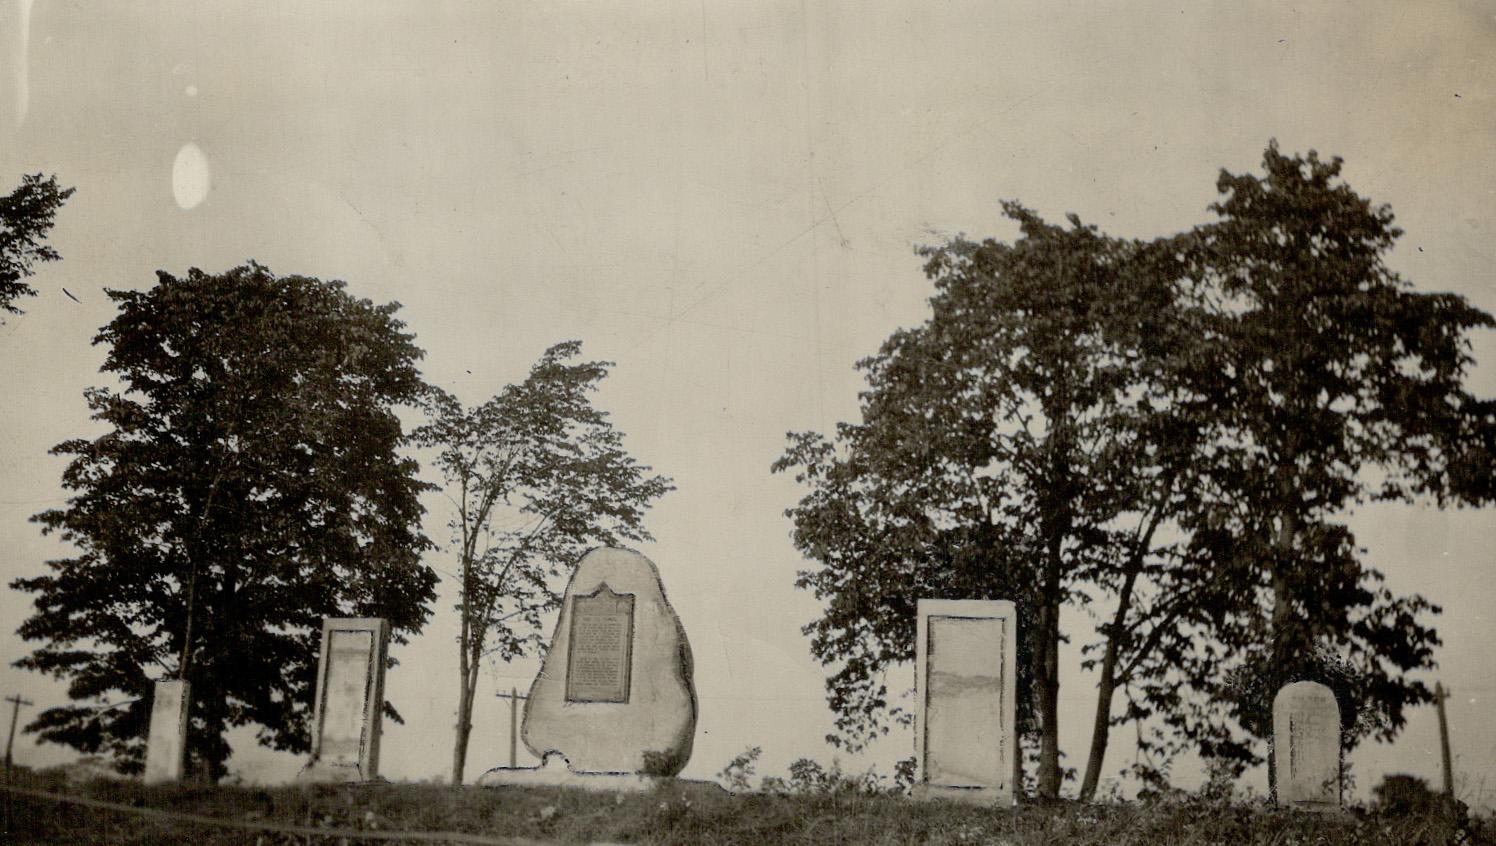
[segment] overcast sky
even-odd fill
[[[42,293],[0,331],[0,580],[35,575],[66,550],[26,518],[63,502],[56,441],[95,433],[83,397],[105,355],[88,342],[114,314],[101,288],[148,288],[156,269],[221,271],[253,258],[277,272],[346,279],[355,295],[403,304],[429,379],[473,404],[520,378],[548,344],[577,337],[588,355],[618,363],[596,399],[625,434],[629,450],[678,484],[647,519],[657,543],[647,546],[696,653],[700,722],[689,776],[710,777],[746,746],[763,746],[761,771],[779,772],[801,755],[830,760],[823,676],[799,630],[818,608],[792,581],[803,566],[781,512],[801,495],[790,479],[768,473],[788,430],[825,430],[856,415],[857,361],[896,328],[921,322],[931,290],[911,249],[958,233],[1013,238],[997,203],[1013,197],[1055,219],[1070,211],[1118,236],[1156,237],[1208,220],[1218,169],[1257,170],[1265,143],[1346,158],[1345,177],[1362,194],[1392,205],[1406,234],[1390,261],[1423,291],[1454,291],[1495,312],[1496,14],[1483,3],[832,3],[172,3],[3,0],[0,16],[0,190],[39,170],[77,188],[50,239],[64,257],[33,280]],[[1455,692],[1449,710],[1457,770],[1489,805],[1496,794],[1496,526],[1492,513],[1390,505],[1353,514],[1350,524],[1395,591],[1419,591],[1443,607],[1438,678]],[[456,693],[455,618],[447,590],[426,633],[400,648],[386,690],[407,723],[386,726],[381,767],[390,778],[432,778],[448,771]],[[1393,746],[1368,746],[1352,758],[1362,795],[1388,771],[1440,778],[1434,709],[1420,708]],[[494,690],[528,686],[534,665],[485,669],[469,761],[470,779],[507,756],[508,713]],[[9,666],[28,649],[13,633],[31,599],[0,589],[0,690],[26,694],[42,708],[65,702],[63,686]],[[1083,768],[1095,688],[1070,650],[1061,686],[1066,764]],[[286,777],[300,762],[253,747],[252,733],[237,733],[230,767],[255,780]],[[1496,395],[1496,337],[1476,337],[1475,393]],[[41,766],[73,755],[18,738],[17,759]],[[909,735],[894,735],[854,768],[910,755]],[[1132,762],[1128,730],[1114,733],[1106,775]],[[444,539],[446,512],[432,496],[426,533]],[[1064,625],[1084,642],[1091,621],[1071,614]]]

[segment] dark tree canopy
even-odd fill
[[[1259,592],[1252,614],[1236,619],[1225,651],[1183,666],[1200,695],[1185,705],[1175,692],[1159,691],[1158,713],[1198,740],[1210,725],[1212,752],[1251,761],[1244,745],[1227,740],[1220,714],[1207,715],[1210,704],[1228,703],[1231,716],[1252,734],[1266,737],[1271,698],[1280,684],[1300,678],[1324,679],[1337,689],[1352,743],[1367,736],[1389,740],[1404,723],[1406,707],[1431,700],[1429,691],[1407,673],[1432,666],[1436,634],[1419,619],[1438,610],[1419,596],[1395,597],[1368,565],[1344,518],[1356,505],[1376,501],[1482,504],[1492,499],[1496,403],[1471,396],[1462,386],[1472,361],[1468,334],[1494,325],[1491,317],[1454,294],[1417,292],[1384,263],[1400,234],[1391,210],[1358,195],[1341,178],[1341,160],[1282,154],[1274,143],[1264,154],[1263,175],[1222,173],[1217,187],[1223,198],[1211,207],[1219,219],[1172,240],[1187,265],[1210,354],[1191,362],[1189,379],[1210,422],[1210,448],[1196,465],[1206,480],[1189,518],[1194,544],[1217,563],[1218,572]]]
[[[8,195],[0,198],[0,311],[18,315],[23,311],[14,304],[17,299],[36,295],[36,290],[24,281],[34,274],[36,264],[58,260],[59,254],[43,241],[54,224],[56,212],[75,190],[60,188],[54,175],[45,178],[40,174],[24,175],[21,184]]]
[[[88,403],[106,432],[93,440],[64,440],[52,452],[72,457],[62,481],[72,494],[66,506],[33,518],[76,549],[75,556],[50,562],[48,575],[14,581],[13,587],[35,594],[36,613],[20,626],[20,635],[42,645],[16,664],[68,680],[73,705],[44,711],[27,727],[47,741],[113,755],[126,769],[139,768],[153,681],[184,673],[193,690],[188,754],[199,770],[217,778],[229,754],[222,732],[233,726],[257,724],[261,742],[280,750],[305,751],[322,616],[383,616],[398,635],[420,630],[437,578],[419,559],[429,542],[420,532],[418,465],[398,453],[405,439],[393,407],[418,403],[427,391],[415,366],[422,354],[395,315],[398,304],[380,306],[349,296],[341,282],[294,276],[279,277],[253,263],[216,275],[194,269],[181,279],[160,271],[157,285],[145,291],[109,291],[121,312],[94,340],[110,348],[104,368],[124,386],[88,390]]]
[[[1407,673],[1430,667],[1437,638],[1423,618],[1438,611],[1420,596],[1396,597],[1369,567],[1343,519],[1356,504],[1378,500],[1481,504],[1492,499],[1496,406],[1464,391],[1471,331],[1492,326],[1492,318],[1454,295],[1417,293],[1383,259],[1399,235],[1390,211],[1357,195],[1339,178],[1340,161],[1282,154],[1270,144],[1262,176],[1222,173],[1216,222],[1147,243],[1116,241],[1077,223],[1063,230],[1010,203],[1022,236],[1011,244],[961,239],[924,251],[935,291],[926,323],[896,333],[858,367],[868,375],[860,422],[839,424],[835,439],[795,432],[775,471],[793,470],[809,493],[790,511],[796,546],[816,564],[796,582],[827,603],[823,616],[806,626],[813,653],[832,669],[827,688],[843,739],[858,744],[885,731],[893,708],[883,673],[912,657],[916,598],[1012,598],[1021,609],[1019,721],[1041,732],[1040,792],[1058,792],[1053,703],[1057,688],[1058,608],[1105,601],[1087,666],[1100,669],[1097,717],[1084,794],[1095,787],[1111,724],[1144,721],[1159,729],[1143,749],[1168,753],[1191,747],[1235,770],[1260,759],[1253,751],[1278,685],[1301,677],[1329,680],[1346,707],[1350,739],[1391,736],[1428,692]],[[1117,690],[1129,706],[1119,717],[1110,706]]]

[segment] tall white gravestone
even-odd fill
[[[382,726],[383,687],[387,646],[390,628],[386,620],[378,618],[330,618],[324,619],[312,731],[312,758],[300,776],[305,781],[363,781],[377,778],[380,737]]]
[[[1276,695],[1273,705],[1273,734],[1277,800],[1279,804],[1309,810],[1332,810],[1341,807],[1341,725],[1338,705],[1330,688],[1317,682],[1301,681],[1285,685]]]
[[[155,683],[147,745],[147,752],[143,781],[148,784],[179,782],[182,778],[184,768],[190,697],[190,684],[182,680],[163,680]]]
[[[1016,630],[1015,607],[1011,601],[918,599],[917,608],[916,675],[916,776],[914,790],[915,798],[943,798],[988,805],[1012,805],[1016,799],[1012,778],[1016,748]]]

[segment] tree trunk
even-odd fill
[[[1288,590],[1286,581],[1276,569],[1277,562],[1272,577],[1272,587],[1274,593],[1270,649],[1274,659],[1273,664],[1274,669],[1284,667],[1282,660],[1286,657],[1287,645],[1283,640],[1282,629],[1292,610],[1286,595]],[[1266,716],[1267,733],[1269,741],[1267,760],[1269,797],[1276,801],[1277,778],[1272,719],[1270,710],[1278,689],[1267,691],[1266,701],[1269,712]],[[1274,675],[1273,680],[1279,689],[1282,685],[1282,680]],[[1280,547],[1279,554],[1283,553]]]
[[[470,593],[465,583],[461,598],[461,625],[459,637],[459,696],[456,719],[451,778],[451,786],[458,787],[464,783],[465,760],[471,729],[471,716],[473,691],[470,682],[469,642],[471,637],[471,617],[467,602]],[[467,570],[465,565],[463,572],[466,578]]]
[[[229,728],[228,697],[223,685],[215,682],[229,674],[240,662],[237,648],[238,570],[227,555],[216,591],[211,583],[199,583],[199,601],[204,605],[203,612],[212,621],[201,639],[205,644],[198,659],[190,664],[190,675],[184,675],[189,691],[188,710],[189,718],[187,750],[183,775],[186,782],[214,785],[227,773],[226,762],[232,752],[224,738]],[[202,732],[197,734],[195,744],[191,717],[195,713],[202,721]]]
[[[1047,614],[1046,654],[1044,660],[1045,675],[1041,689],[1042,723],[1042,741],[1039,766],[1039,795],[1045,799],[1058,799],[1061,781],[1058,740],[1058,608],[1052,605]]]
[[[1125,579],[1119,594],[1118,607],[1109,630],[1098,683],[1098,696],[1087,766],[1079,796],[1081,801],[1091,801],[1095,795],[1109,739],[1111,705],[1116,686],[1117,665],[1131,604],[1131,600],[1144,557],[1159,520],[1155,518],[1144,534],[1128,563]]]
[[[1030,691],[1030,703],[1034,721],[1034,727],[1038,731],[1031,736],[1042,749],[1042,738],[1046,727],[1043,719],[1045,678],[1044,669],[1047,652],[1047,637],[1046,610],[1041,606],[1035,610],[1035,624],[1031,629],[1030,675],[1032,680]],[[1040,796],[1039,784],[1043,777],[1042,762],[1036,770],[1035,796]]]
[[[195,667],[194,674],[197,678],[188,680],[190,695],[188,706],[187,750],[184,757],[183,782],[207,785],[216,784],[225,770],[229,750],[223,740],[227,727],[227,698],[221,685],[211,684],[204,677],[210,678],[214,675],[211,661],[199,661]]]
[[[452,784],[457,787],[463,785],[467,751],[472,728],[472,714],[474,706],[486,630],[469,621],[465,627],[468,633],[463,639],[463,647],[460,660],[461,678],[453,758]]]
[[[1039,730],[1039,758],[1036,776],[1038,797],[1045,799],[1058,798],[1060,780],[1057,718],[1058,680],[1054,670],[1057,665],[1057,607],[1047,604],[1039,609],[1037,624],[1034,628],[1033,649],[1031,664],[1033,680],[1033,698]]]
[[[1096,709],[1093,725],[1093,731],[1086,769],[1079,797],[1081,801],[1092,801],[1097,788],[1109,737],[1111,705],[1115,690],[1115,679],[1119,648],[1119,642],[1130,606],[1130,599],[1136,571],[1132,571],[1125,584],[1107,642],[1101,666]]]
[[[465,671],[461,676],[462,682],[459,698],[453,755],[451,782],[452,786],[461,786],[464,781],[465,762],[471,727],[472,692],[467,683],[467,675]]]
[[[1022,733],[1017,731],[1015,726],[1013,751],[1012,784],[1013,794],[1016,800],[1021,800],[1024,796],[1024,753],[1022,739]]]
[[[1279,524],[1274,543],[1271,579],[1273,595],[1269,649],[1273,668],[1282,668],[1289,657],[1306,644],[1290,644],[1285,631],[1293,612],[1285,570],[1293,558],[1299,523],[1296,505],[1297,495],[1291,472],[1281,471],[1278,475]],[[1269,796],[1276,800],[1277,778],[1270,712],[1267,716],[1267,732],[1269,739],[1268,764]],[[1277,688],[1267,692],[1268,709],[1276,695]],[[1279,688],[1284,680],[1275,675],[1273,680]]]
[[[1092,800],[1096,792],[1109,738],[1111,704],[1115,688],[1113,677],[1115,662],[1113,645],[1109,641],[1102,669],[1102,677],[1098,683],[1098,694],[1096,710],[1093,722],[1093,733],[1088,755],[1087,766],[1079,796],[1080,801],[1088,802]]]
[[[1041,736],[1038,776],[1038,793],[1041,799],[1058,799],[1061,785],[1058,738],[1059,646],[1060,633],[1059,620],[1060,612],[1062,540],[1066,529],[1063,518],[1056,518],[1057,525],[1050,532],[1041,597],[1040,636],[1035,643],[1037,673],[1034,680],[1037,690]]]

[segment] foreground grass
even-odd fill
[[[444,786],[398,784],[261,788],[225,787],[148,787],[132,782],[101,781],[69,786],[60,778],[28,774],[17,777],[15,786],[216,818],[371,831],[445,831],[563,843],[702,844],[706,846],[794,844],[1001,844],[1005,846],[1075,846],[1139,844],[1310,846],[1348,844],[1467,844],[1492,842],[1491,819],[1463,820],[1453,808],[1442,806],[1404,817],[1357,810],[1331,815],[1317,815],[1258,806],[1198,802],[1093,805],[1063,804],[997,810],[942,803],[917,803],[899,796],[864,796],[852,794],[732,796],[712,786],[674,783],[645,794],[618,795],[557,788],[452,789]],[[338,844],[367,842],[361,838],[313,837],[218,828],[10,795],[10,829],[0,841],[21,844]]]

